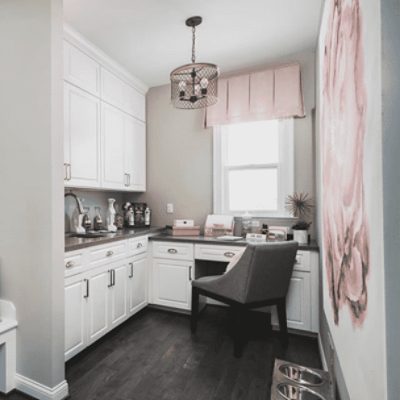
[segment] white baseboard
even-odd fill
[[[16,389],[37,399],[42,400],[61,400],[65,399],[68,395],[68,384],[66,380],[63,381],[55,387],[51,388],[44,385],[19,374],[16,374]]]
[[[325,353],[320,334],[318,334],[318,339],[319,351],[322,364],[325,371],[328,371],[328,366]]]

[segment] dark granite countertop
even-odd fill
[[[146,228],[126,229],[120,230],[115,233],[106,233],[104,237],[90,238],[83,238],[71,237],[69,233],[65,235],[65,252],[76,250],[84,248],[103,244],[116,241],[123,240],[135,237],[162,232],[164,228],[156,227],[149,227],[151,228]]]
[[[198,236],[172,236],[165,233],[161,233],[158,235],[152,236],[149,240],[160,241],[174,241],[190,243],[198,243],[202,244],[206,243],[223,245],[232,246],[245,246],[249,243],[244,240],[232,241],[221,240],[212,237]],[[306,245],[299,245],[299,250],[319,251],[319,247],[316,241],[312,241]]]

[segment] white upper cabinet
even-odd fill
[[[125,173],[126,171],[128,181],[127,186],[129,190],[136,191],[146,191],[146,128],[144,123],[126,115],[125,120],[125,132],[124,130],[125,144],[124,149]]]
[[[124,152],[125,136],[124,130],[125,122],[125,114],[118,109],[102,102],[102,157],[103,161],[102,170],[102,188],[121,190],[127,188],[128,180],[125,170]]]
[[[136,118],[142,121],[146,121],[145,108],[145,96],[134,88],[128,85],[125,85],[125,102],[126,112],[132,115]]]
[[[93,188],[100,188],[100,159],[99,155],[100,147],[100,100],[86,92],[65,82],[64,87],[64,158],[65,168],[64,177],[66,186]]]
[[[64,41],[64,79],[69,82],[97,96],[100,96],[100,64],[80,50],[66,41]]]
[[[64,181],[66,187],[110,189],[121,191],[146,191],[146,151],[145,98],[147,87],[126,71],[80,35],[68,28],[65,30],[64,47]]]
[[[122,110],[140,120],[145,122],[145,96],[116,76],[105,68],[101,68],[101,96],[102,100]]]

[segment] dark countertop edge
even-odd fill
[[[131,230],[125,229],[114,234],[107,234],[108,236],[97,238],[82,238],[70,237],[68,233],[65,236],[65,244],[64,248],[65,252],[70,252],[76,250],[84,249],[85,248],[104,244],[136,237],[163,232],[164,228],[158,227],[151,227],[149,228],[138,228]]]
[[[173,236],[166,234],[161,234],[151,237],[150,240],[155,241],[176,241],[186,243],[198,243],[205,244],[205,243],[222,245],[231,246],[245,246],[249,243],[244,240],[234,241],[229,241],[219,240],[214,238],[201,236]],[[316,241],[312,241],[306,245],[299,244],[299,250],[319,251],[319,247]]]

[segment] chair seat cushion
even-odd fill
[[[209,276],[201,277],[193,281],[192,282],[192,286],[200,288],[206,290],[208,290],[210,285],[209,284],[214,282],[222,276],[220,275],[216,275],[218,276]]]

